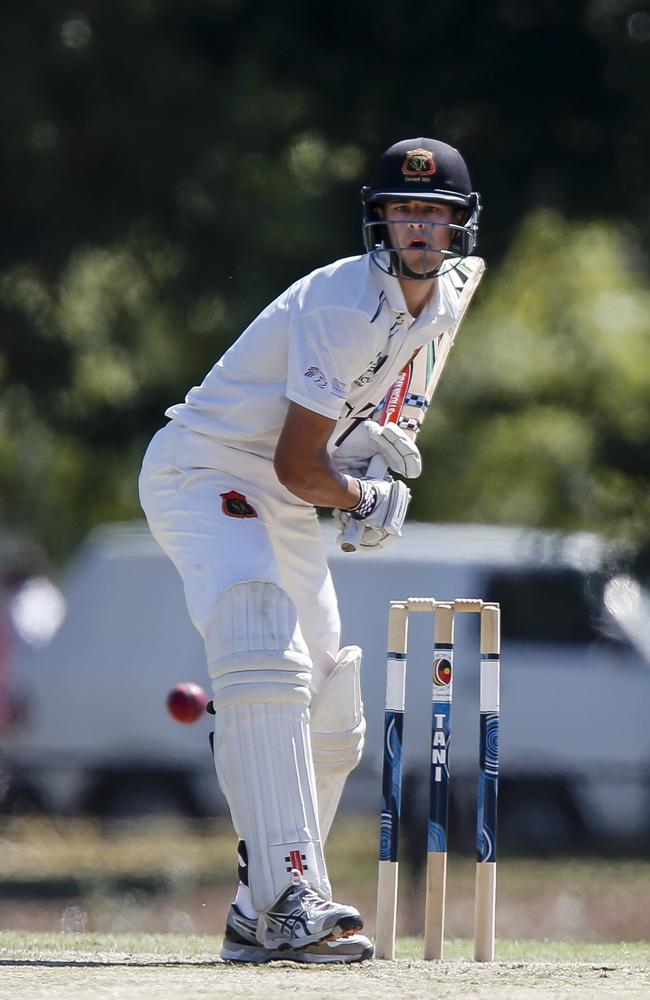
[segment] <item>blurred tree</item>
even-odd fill
[[[416,491],[414,509],[421,517],[596,529],[638,547],[650,537],[650,366],[646,363],[650,332],[650,294],[629,232],[603,222],[573,223],[553,211],[540,211],[526,219],[496,275],[486,280],[476,311],[469,314],[419,442],[427,457],[425,487]]]
[[[650,83],[650,18],[626,0],[541,0],[535,5],[506,0],[426,4],[406,13],[387,0],[307,4],[292,0],[186,0],[83,0],[72,8],[37,0],[28,5],[6,0],[0,12],[0,111],[3,121],[0,197],[4,238],[0,250],[0,519],[30,529],[56,555],[63,556],[91,523],[138,513],[135,482],[140,454],[166,408],[199,379],[263,304],[314,265],[359,251],[358,190],[377,154],[397,137],[432,133],[463,147],[486,204],[481,248],[494,271],[523,218],[549,205],[570,221],[609,218],[612,235],[626,219],[642,254],[648,250],[650,121],[644,107]],[[588,468],[589,498],[580,504],[549,474],[534,480],[547,499],[512,492],[508,516],[520,521],[600,524],[617,517],[605,475]],[[560,420],[562,404],[544,399],[546,419],[555,413],[556,434],[579,452],[578,428]],[[624,488],[644,472],[642,448],[628,448]],[[512,323],[510,301],[504,293],[486,321],[495,327]],[[557,315],[547,309],[534,331],[553,340]],[[589,455],[606,467],[604,439]],[[438,516],[438,505],[421,502],[420,515]],[[453,508],[457,517],[479,516],[474,506]],[[565,254],[562,232],[548,266]],[[520,388],[523,421],[527,389],[523,373]],[[500,461],[517,463],[517,454],[504,449]],[[576,387],[558,379],[557,396]]]

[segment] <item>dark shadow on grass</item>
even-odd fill
[[[219,959],[198,961],[184,960],[152,961],[124,961],[72,960],[34,959],[0,959],[0,968],[10,966],[18,967],[51,968],[112,968],[116,967],[131,968],[151,968],[180,967],[211,968],[225,966],[232,967],[232,963],[226,963]]]
[[[315,968],[315,964],[278,959],[265,963],[228,962],[221,959],[193,961],[189,960],[147,961],[108,961],[88,960],[14,959],[0,959],[0,969],[7,967],[89,969],[112,968],[158,969],[165,968],[180,968],[243,970],[249,971],[253,968],[273,968],[281,965],[287,969],[298,970]],[[336,969],[348,970],[349,965],[333,963],[326,966],[329,970]]]

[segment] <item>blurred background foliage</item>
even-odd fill
[[[480,246],[490,270],[461,338],[421,442],[429,460],[415,493],[414,514],[423,519],[492,521],[602,530],[645,553],[650,551],[650,389],[648,292],[650,125],[650,7],[625,0],[509,0],[424,3],[408,10],[386,0],[334,0],[326,5],[289,0],[85,0],[71,7],[43,0],[5,0],[0,13],[0,106],[2,113],[0,288],[0,522],[40,540],[55,561],[65,557],[90,525],[140,515],[135,482],[142,452],[168,406],[195,385],[256,312],[297,277],[332,259],[360,252],[359,190],[380,150],[403,136],[434,135],[462,147],[485,203]]]

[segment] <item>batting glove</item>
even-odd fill
[[[389,469],[407,478],[417,478],[421,473],[423,467],[419,450],[408,434],[394,423],[390,423],[383,426],[372,420],[365,420],[353,429],[331,455],[332,461],[339,472],[361,479],[367,475],[368,465],[373,456],[377,454],[381,455]]]

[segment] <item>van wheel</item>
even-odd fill
[[[562,779],[504,779],[499,790],[499,841],[503,848],[514,853],[533,853],[537,855],[588,848],[591,839],[585,818],[577,806],[568,782]]]
[[[45,808],[42,794],[33,787],[26,784],[10,785],[0,804],[0,810],[3,814],[17,816],[36,816],[45,814]]]
[[[86,806],[85,811],[104,819],[130,819],[169,816],[194,816],[197,812],[185,782],[178,775],[164,776],[159,774],[154,776],[145,775],[135,776],[124,776],[114,775],[94,785],[91,793],[86,798]]]
[[[126,819],[140,817],[175,815],[183,812],[177,796],[163,788],[140,788],[128,785],[121,789],[116,789],[105,802],[101,814],[107,818],[113,818]]]

